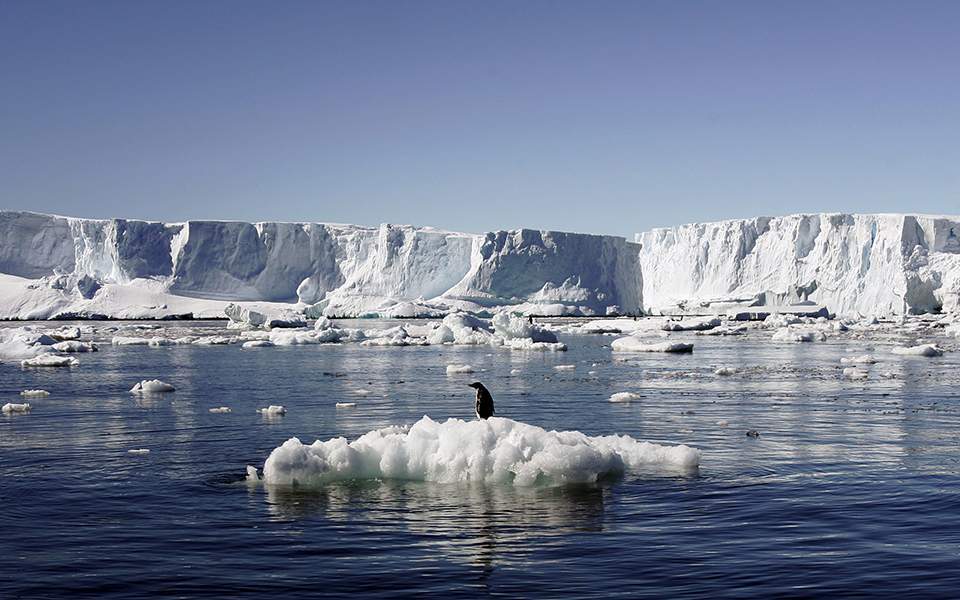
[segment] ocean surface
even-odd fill
[[[413,596],[535,598],[901,597],[954,598],[960,594],[960,352],[929,358],[891,355],[889,339],[834,335],[826,343],[777,344],[762,330],[742,337],[671,336],[697,344],[693,355],[613,354],[610,335],[561,335],[568,353],[510,351],[485,347],[366,348],[355,344],[242,349],[239,345],[154,347],[100,345],[100,353],[77,355],[79,367],[23,370],[16,360],[0,362],[0,402],[22,402],[20,390],[42,388],[52,395],[30,399],[32,413],[0,417],[0,598],[270,597],[277,595],[389,598]],[[689,444],[704,453],[696,473],[634,472],[595,485],[518,487],[508,484],[444,484],[404,481],[351,481],[314,488],[273,489],[244,481],[246,464],[261,467],[271,451],[293,435],[306,442],[342,436],[352,439],[374,429],[430,418],[473,419],[473,380],[485,382],[495,398],[498,415],[550,429],[580,431],[590,435],[623,434],[662,444]],[[839,359],[869,352],[878,358],[866,381],[844,380]],[[133,383],[154,377],[176,385],[174,393],[143,398],[128,393]],[[222,327],[221,323],[172,323],[169,336]],[[286,406],[287,415],[267,420],[255,411],[272,403]],[[631,403],[610,403],[609,395],[627,390],[642,396]],[[474,374],[447,375],[450,363],[471,364]],[[713,372],[722,365],[738,370],[725,378]],[[216,406],[231,406],[230,414],[209,413]],[[335,408],[336,402],[355,402],[353,409]]]

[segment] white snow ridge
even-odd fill
[[[661,446],[618,435],[591,437],[576,431],[557,432],[504,418],[493,417],[484,421],[464,421],[451,418],[441,424],[425,416],[410,427],[390,427],[372,431],[351,442],[341,437],[306,445],[296,438],[291,438],[271,452],[263,467],[263,479],[266,484],[316,486],[336,481],[356,479],[392,479],[439,482],[482,482],[511,484],[521,486],[595,482],[604,477],[620,475],[630,469],[651,468],[681,472],[697,469],[701,451],[687,446]]]

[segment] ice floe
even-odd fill
[[[23,414],[27,413],[31,411],[31,405],[28,403],[6,403],[0,408],[0,412],[4,414]]]
[[[208,409],[210,413],[219,414],[226,414],[232,412],[231,408],[226,406],[216,407]]]
[[[935,357],[941,356],[943,354],[943,350],[935,344],[922,344],[908,347],[894,347],[892,350],[892,354],[912,356]]]
[[[471,365],[463,364],[450,364],[446,366],[446,372],[448,375],[455,374],[465,374],[472,373],[475,371]]]
[[[284,406],[280,405],[269,405],[269,406],[257,409],[258,413],[264,416],[278,416],[286,414],[286,410]]]
[[[689,353],[693,351],[694,346],[692,343],[678,342],[669,342],[649,343],[644,339],[632,336],[622,337],[611,342],[611,347],[614,351],[621,352],[648,352],[671,353]]]
[[[32,358],[23,360],[20,363],[22,367],[71,367],[79,365],[79,362],[76,358],[51,354],[42,354]]]
[[[410,427],[395,426],[371,431],[350,443],[342,437],[305,445],[297,438],[291,438],[271,452],[263,467],[263,479],[266,484],[315,486],[341,480],[364,479],[393,479],[442,482],[484,482],[520,485],[586,483],[610,476],[618,476],[631,469],[658,469],[683,472],[697,468],[700,458],[700,451],[687,446],[661,446],[617,435],[591,437],[577,431],[556,432],[505,418],[494,417],[480,422],[452,419],[439,423],[425,416]]]
[[[28,389],[20,392],[20,395],[24,397],[33,397],[31,398],[48,397],[51,393],[42,389]]]
[[[625,403],[639,400],[641,397],[639,394],[631,392],[618,392],[613,394],[609,398],[609,402],[618,403]]]
[[[151,380],[143,380],[132,387],[129,393],[140,394],[166,393],[175,391],[174,386],[158,379]]]

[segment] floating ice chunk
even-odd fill
[[[943,355],[943,350],[934,344],[921,344],[916,346],[906,347],[896,347],[892,349],[892,354],[913,356],[936,357]]]
[[[514,368],[516,369],[511,369],[510,374],[511,375],[518,375],[522,373],[521,369],[518,369]]]
[[[511,339],[524,338],[529,339],[533,342],[540,342],[553,344],[558,342],[556,335],[552,332],[539,325],[529,323],[527,319],[511,315],[506,312],[501,312],[494,316],[491,322],[495,334],[505,339]]]
[[[150,338],[127,336],[114,336],[111,341],[112,345],[117,346],[141,345],[148,346],[150,342]]]
[[[98,351],[98,347],[93,342],[87,343],[74,340],[69,340],[53,344],[51,347],[58,352],[71,353],[79,353],[94,352]]]
[[[337,402],[335,405],[336,408],[351,408],[356,407],[356,403],[354,402]]]
[[[230,345],[239,341],[239,337],[219,336],[198,337],[193,343],[195,345],[205,346],[216,345]]]
[[[270,405],[270,406],[263,408],[256,409],[258,413],[265,416],[272,416],[285,415],[286,411],[285,407],[281,405]]]
[[[29,389],[21,391],[20,395],[24,397],[47,397],[51,394],[48,391],[40,389]]]
[[[50,354],[42,354],[33,358],[22,360],[21,367],[71,367],[79,365],[79,361],[75,358],[66,356],[61,356]]]
[[[126,453],[133,455],[146,455],[150,453],[150,449],[142,448],[138,448],[140,449],[129,449]]]
[[[222,414],[231,413],[232,409],[226,406],[216,407],[208,409],[210,413],[218,414]]]
[[[789,327],[785,327],[777,330],[773,335],[771,339],[775,341],[799,343],[802,342],[822,342],[827,340],[826,336],[822,331],[794,329]]]
[[[266,347],[274,347],[276,344],[268,340],[253,340],[242,343],[241,349],[246,349]]]
[[[868,378],[868,372],[862,368],[852,367],[845,367],[842,373],[844,377],[853,380],[863,380]]]
[[[727,427],[729,424],[730,423],[726,420],[720,420],[716,422],[716,425],[722,427]]]
[[[861,356],[851,357],[843,357],[839,360],[841,364],[856,365],[870,365],[875,364],[878,362],[872,355],[866,354]]]
[[[709,330],[720,326],[721,320],[716,317],[706,317],[702,318],[696,318],[674,321],[668,321],[664,322],[661,328],[665,331],[700,331]]]
[[[141,394],[164,393],[175,391],[175,387],[170,384],[157,379],[151,380],[143,380],[132,387],[129,393]]]
[[[261,481],[258,471],[256,467],[251,465],[246,465],[246,473],[245,480],[249,483],[257,483]]]
[[[763,324],[764,327],[774,329],[779,329],[787,327],[791,325],[802,323],[802,319],[793,315],[774,313],[769,315],[764,319]]]
[[[538,342],[528,338],[510,338],[502,340],[504,347],[514,350],[547,351],[555,352],[568,350],[566,344],[559,342]]]
[[[577,365],[571,364],[562,364],[560,365],[556,365],[552,368],[557,371],[570,371],[575,370],[576,366]]]
[[[734,326],[728,325],[722,325],[712,329],[697,331],[695,335],[704,336],[730,336],[743,335],[749,328],[745,325],[738,325]]]
[[[56,340],[61,341],[80,340],[82,333],[80,327],[70,326],[65,326],[48,332],[49,336]]]
[[[23,414],[27,413],[31,411],[31,405],[28,403],[6,403],[0,408],[0,412],[4,414]]]
[[[608,402],[619,403],[626,403],[639,400],[642,398],[639,394],[631,392],[619,392],[611,395]]]
[[[693,351],[693,344],[689,343],[673,342],[647,343],[642,339],[632,336],[622,337],[611,342],[611,347],[614,351],[623,352],[652,352],[675,353],[689,353]]]
[[[324,316],[319,317],[314,324],[314,331],[321,331],[329,329],[332,327],[332,323],[330,319]]]
[[[493,336],[490,322],[483,319],[462,313],[452,313],[444,318],[439,326],[427,336],[427,342],[433,345],[448,343],[459,345],[478,345],[489,344]]]
[[[453,374],[461,374],[472,373],[475,371],[471,365],[451,364],[446,366],[446,372],[448,375]]]
[[[730,376],[736,374],[736,369],[729,367],[720,367],[714,370],[714,374],[718,376]]]
[[[263,478],[266,484],[316,486],[336,481],[356,479],[392,479],[443,482],[482,482],[521,485],[557,485],[594,482],[604,477],[621,475],[629,469],[654,468],[670,471],[686,471],[698,468],[701,451],[685,446],[661,446],[618,435],[591,437],[577,431],[556,432],[504,418],[493,417],[487,420],[467,421],[452,419],[439,423],[425,416],[411,427],[390,427],[372,431],[351,442],[341,437],[306,445],[296,438],[291,438],[271,452],[264,465]]]
[[[353,390],[353,393],[360,396],[366,396],[372,393],[371,392],[371,391],[367,389],[359,388],[361,389],[357,389]]]

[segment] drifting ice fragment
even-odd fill
[[[285,407],[281,405],[271,405],[267,407],[263,408],[256,409],[258,413],[264,416],[272,416],[285,415],[286,411]]]
[[[641,339],[633,336],[622,337],[611,342],[611,347],[614,351],[623,352],[652,352],[675,353],[689,353],[693,351],[693,344],[689,343],[672,342],[664,342],[648,344]]]
[[[0,412],[4,414],[24,414],[30,412],[32,406],[28,403],[6,403],[0,408]]]
[[[219,407],[211,408],[209,410],[210,413],[221,414],[231,413],[232,411],[230,407],[224,406]]]
[[[550,431],[510,419],[495,417],[482,421],[450,419],[439,423],[426,416],[410,427],[390,427],[372,431],[351,442],[342,437],[306,445],[294,437],[272,451],[263,468],[263,480],[266,484],[313,486],[350,479],[396,479],[417,481],[502,483],[523,486],[539,484],[554,485],[595,482],[604,477],[622,475],[626,470],[655,468],[673,472],[697,469],[701,451],[687,446],[661,446],[617,435],[591,437],[577,431]]]
[[[137,449],[129,449],[127,452],[132,455],[146,455],[150,453],[150,450],[145,448],[141,448]]]
[[[944,351],[934,344],[922,344],[910,347],[896,347],[892,349],[892,354],[913,356],[934,357],[941,356]]]
[[[615,403],[619,403],[635,401],[639,400],[641,397],[640,395],[632,392],[619,392],[611,395],[608,401]]]
[[[71,367],[76,366],[80,363],[76,358],[64,356],[60,356],[51,354],[42,354],[35,357],[21,361],[21,367]]]
[[[130,393],[140,394],[143,393],[164,393],[176,391],[172,385],[157,379],[152,380],[143,380],[132,387]]]
[[[46,397],[50,395],[48,391],[40,389],[32,389],[30,390],[25,390],[21,391],[20,395],[24,397]]]
[[[473,373],[474,371],[473,367],[470,365],[451,364],[446,366],[446,374],[460,374]]]

